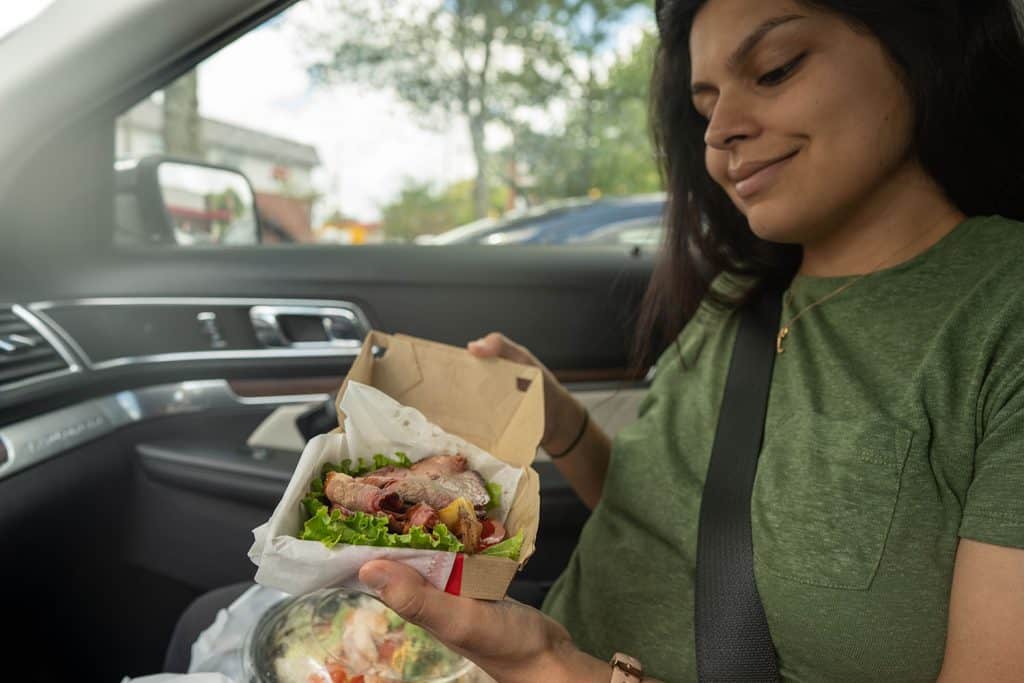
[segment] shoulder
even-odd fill
[[[1024,284],[1024,223],[998,216],[975,217],[963,226],[964,232],[940,260],[932,264],[945,271],[947,283],[956,285],[950,293],[977,313],[980,319],[1012,315],[1017,311],[1024,311],[1024,298],[1020,294]]]
[[[967,227],[967,233],[958,254],[960,258],[970,259],[980,268],[987,271],[993,266],[1018,266],[1012,269],[1020,274],[1024,272],[1019,266],[1024,255],[1024,222],[1017,221],[999,216],[972,217]]]
[[[709,290],[696,311],[673,342],[661,355],[654,367],[655,375],[664,375],[682,371],[693,366],[699,359],[701,351],[708,339],[731,332],[729,322],[736,317],[737,307],[727,302],[740,299],[755,283],[755,279],[728,273],[721,273],[713,279],[709,286]]]
[[[978,373],[978,387],[979,427],[984,431],[991,418],[1024,390],[1024,232],[1024,223],[996,216],[972,219],[964,238],[957,241],[951,257],[944,265],[953,273],[948,290],[950,321],[956,324],[949,346],[961,354],[961,362],[976,368]]]

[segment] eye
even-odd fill
[[[762,75],[757,81],[758,85],[767,86],[775,86],[785,81],[806,57],[805,52],[789,62]]]

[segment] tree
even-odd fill
[[[601,93],[594,126],[592,185],[605,194],[619,195],[655,192],[661,189],[661,181],[649,131],[649,87],[657,39],[653,33],[647,33],[628,58],[613,65]]]
[[[597,142],[595,138],[598,114],[607,96],[607,88],[602,78],[599,60],[600,52],[611,47],[610,43],[625,14],[636,6],[649,6],[651,3],[626,0],[564,0],[553,4],[555,22],[564,28],[568,51],[561,61],[566,67],[564,77],[571,85],[581,146],[580,164],[577,170],[580,185],[586,188],[594,187],[594,167]]]
[[[381,224],[384,235],[389,239],[410,240],[420,235],[437,234],[472,221],[476,216],[474,201],[474,182],[470,180],[454,183],[437,191],[432,183],[406,179],[396,199],[381,209]],[[485,215],[498,216],[503,209],[506,199],[506,191],[501,188],[489,190]]]
[[[636,0],[324,0],[320,4],[321,26],[310,29],[311,72],[319,81],[355,81],[388,86],[426,120],[436,120],[439,115],[459,114],[465,121],[477,167],[473,195],[475,216],[484,216],[488,208],[490,156],[487,146],[487,126],[497,123],[513,126],[524,109],[542,107],[581,79],[574,62],[580,51],[589,59],[604,39],[611,23],[624,9],[641,3]],[[576,25],[592,19],[590,29]],[[592,72],[587,72],[587,82],[593,81]]]
[[[527,125],[516,129],[513,142],[501,152],[505,167],[526,166],[529,183],[517,178],[505,178],[519,193],[526,193],[528,187],[540,200],[596,194],[619,195],[653,192],[660,189],[660,180],[649,135],[648,118],[648,94],[656,37],[647,33],[630,54],[612,64],[600,81],[593,84],[589,97],[574,101],[567,114],[564,125],[553,131],[537,132]]]
[[[204,155],[198,99],[198,70],[193,69],[177,79],[165,88],[163,99],[163,131],[164,151],[168,154],[188,158],[203,159]]]

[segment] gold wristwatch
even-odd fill
[[[626,654],[616,652],[610,660],[612,667],[612,674],[610,683],[641,683],[643,676],[643,670],[642,665],[639,660]]]

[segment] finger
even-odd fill
[[[486,343],[485,338],[481,338],[467,343],[467,350],[474,356],[482,358],[492,357],[497,355],[497,350]]]
[[[473,354],[479,357],[493,357],[501,355],[504,347],[504,336],[499,333],[491,333],[487,335],[471,342],[467,346],[468,350]]]
[[[359,574],[360,581],[376,591],[381,600],[404,619],[425,628],[446,644],[458,649],[472,650],[473,624],[488,623],[485,604],[451,595],[434,588],[414,569],[400,563],[377,559],[361,567]]]
[[[496,356],[524,364],[533,365],[537,364],[535,359],[525,348],[507,338],[501,333],[493,332],[480,339],[470,343],[469,348],[470,352],[480,357],[492,357]]]

